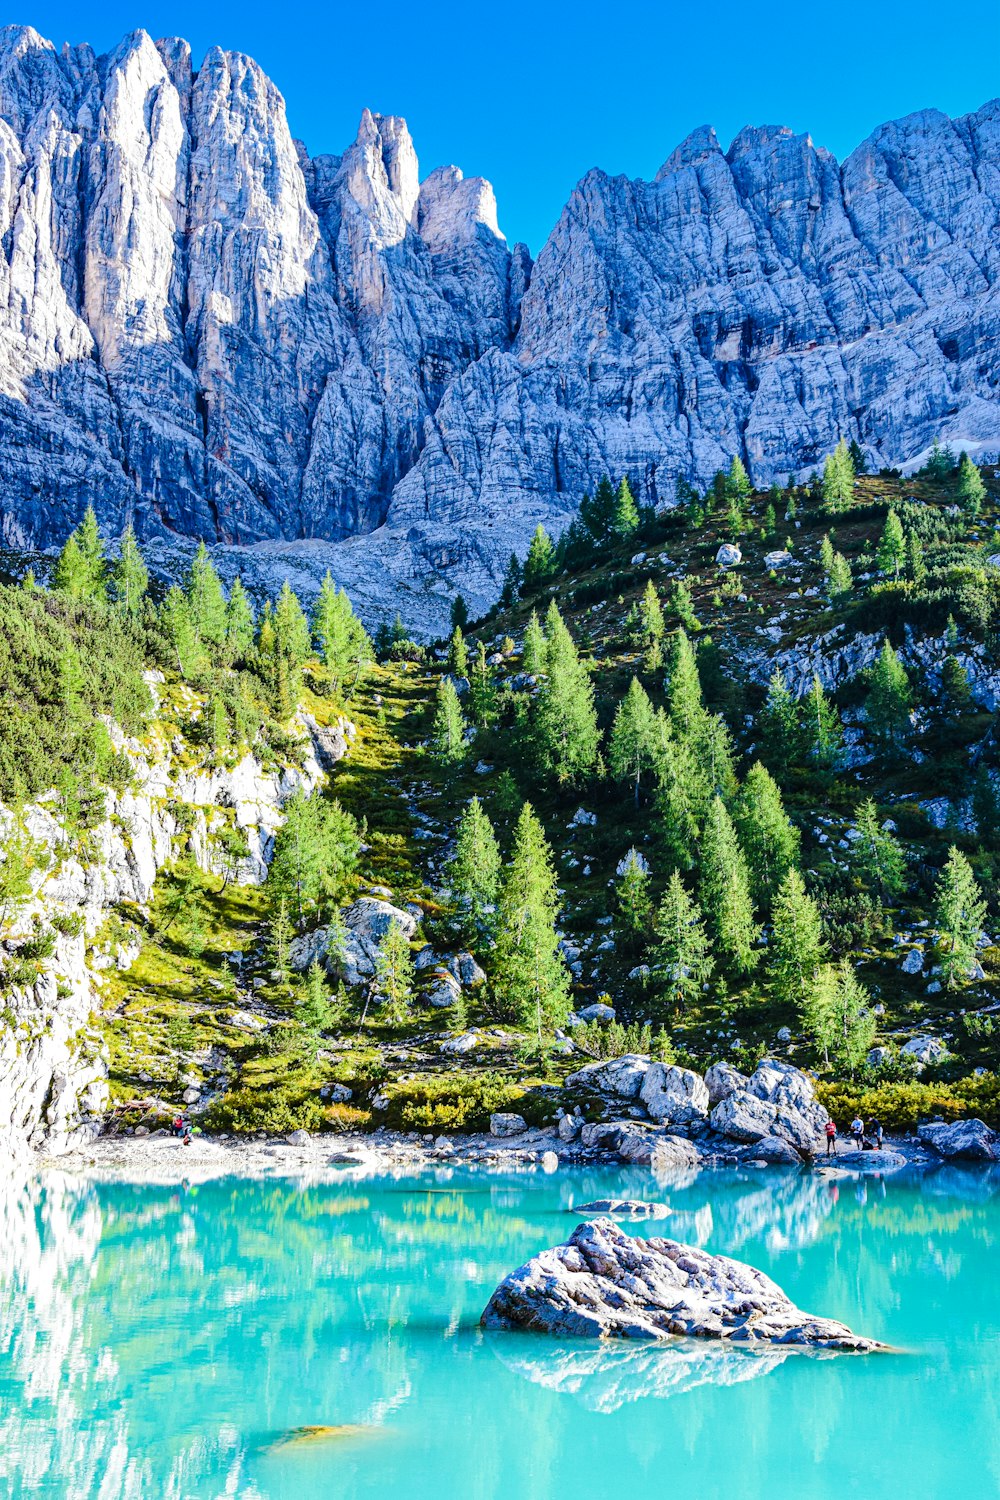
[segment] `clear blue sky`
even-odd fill
[[[212,43],[252,54],[286,97],[291,128],[311,152],[341,152],[354,135],[362,107],[407,117],[423,173],[448,162],[489,178],[496,188],[501,228],[537,253],[575,182],[592,166],[634,177],[651,177],[679,140],[700,123],[714,124],[725,146],[743,124],[788,124],[843,157],[880,122],[931,105],[954,115],[970,111],[1000,91],[1000,4],[995,0],[966,0],[954,9],[926,0],[848,0],[822,7],[800,0],[672,4],[496,0],[383,0],[310,6],[153,0],[53,3],[39,2],[15,15],[55,41],[87,41],[103,52],[132,28],[187,37],[198,62]]]

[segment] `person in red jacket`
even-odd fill
[[[832,1119],[828,1119],[825,1127],[827,1150],[827,1156],[836,1155],[836,1149],[837,1127],[835,1123]]]

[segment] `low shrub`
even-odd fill
[[[817,1096],[834,1120],[845,1127],[856,1114],[864,1119],[878,1118],[888,1131],[914,1131],[919,1124],[937,1116],[950,1121],[965,1118],[979,1118],[995,1129],[1000,1127],[1000,1075],[988,1074],[981,1077],[969,1077],[954,1083],[934,1081],[889,1082],[866,1086],[859,1086],[844,1082],[818,1082]]]
[[[432,1075],[398,1084],[388,1090],[389,1104],[379,1121],[399,1129],[429,1131],[488,1131],[490,1115],[496,1112],[516,1112],[522,1114],[529,1124],[540,1124],[548,1119],[550,1108],[543,1095],[534,1093],[494,1072],[470,1075]]]

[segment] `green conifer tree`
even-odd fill
[[[459,593],[452,600],[450,611],[450,621],[452,628],[464,632],[468,624],[468,607],[463,595]]]
[[[986,917],[988,908],[968,860],[956,847],[952,846],[946,863],[937,879],[934,895],[935,917],[942,957],[941,966],[948,989],[969,978],[976,960],[979,936]]]
[[[837,965],[823,965],[818,971],[811,991],[802,1007],[802,1018],[805,1028],[810,1032],[828,1064],[832,1061],[838,1068],[852,1075],[861,1067],[875,1039],[876,1020],[870,1008],[867,991],[857,978],[849,961],[844,959]]]
[[[542,767],[562,783],[574,783],[593,769],[597,758],[599,737],[593,690],[588,671],[580,659],[570,633],[553,601],[546,619],[546,675],[538,695],[534,720],[537,747]]]
[[[138,545],[132,525],[128,523],[122,536],[118,556],[112,568],[112,581],[115,598],[125,613],[133,617],[137,616],[148,587],[149,573]]]
[[[608,748],[608,757],[612,774],[618,781],[629,781],[633,784],[635,805],[639,805],[641,780],[643,775],[653,769],[656,765],[659,736],[654,709],[647,694],[637,679],[633,677],[625,696],[619,704],[616,712]]]
[[[891,831],[880,824],[875,801],[868,798],[858,809],[856,824],[858,837],[851,844],[851,863],[866,890],[876,892],[883,901],[896,899],[906,887],[906,855]]]
[[[685,629],[680,629],[674,638],[672,658],[669,669],[667,687],[671,726],[675,735],[682,737],[695,735],[705,711],[703,704],[701,683],[695,653]]]
[[[555,577],[557,566],[557,558],[555,548],[543,526],[539,523],[533,536],[523,568],[523,577],[522,592],[527,594],[541,588]]]
[[[834,451],[825,461],[822,479],[822,495],[824,511],[829,514],[835,514],[849,507],[852,503],[855,479],[854,467],[846,441],[842,438],[838,443]]]
[[[625,856],[623,872],[616,887],[616,897],[618,912],[616,929],[619,945],[629,952],[636,952],[645,945],[652,909],[650,890],[651,877],[646,862],[633,846]]]
[[[185,679],[197,672],[202,658],[197,638],[190,617],[187,600],[182,590],[174,584],[168,591],[162,604],[160,617],[166,634],[171,643],[179,674]]]
[[[398,922],[392,919],[378,946],[375,961],[374,990],[380,998],[386,1019],[393,1025],[404,1025],[409,1018],[413,995],[413,967],[408,938]]]
[[[751,768],[735,800],[733,816],[741,847],[750,873],[752,899],[760,909],[769,909],[787,875],[797,864],[801,837],[785,813],[779,788],[763,765],[755,763]]]
[[[498,896],[501,864],[500,850],[492,824],[479,799],[473,796],[464,811],[458,824],[455,852],[448,866],[448,876],[453,894],[467,909],[471,930],[480,933],[489,932],[491,915]]]
[[[866,704],[868,719],[873,738],[885,754],[897,749],[909,735],[912,696],[906,671],[886,638],[879,656],[870,674],[870,682]]]
[[[966,514],[975,517],[979,515],[987,495],[987,491],[980,471],[964,451],[959,458],[957,485],[957,494],[959,503]]]
[[[841,552],[837,551],[833,556],[828,576],[827,587],[829,598],[833,603],[843,599],[850,594],[853,588],[853,580],[849,562]]]
[[[519,596],[522,582],[522,567],[516,554],[512,553],[509,560],[499,600],[501,607],[510,608],[517,600]]]
[[[631,536],[639,527],[639,514],[627,477],[622,477],[615,496],[612,530],[617,537],[624,538]]]
[[[803,748],[802,716],[799,705],[780,670],[776,670],[769,681],[767,696],[758,721],[763,754],[769,763],[780,773],[785,773],[799,761]]]
[[[709,942],[700,908],[684,887],[679,873],[675,870],[672,874],[661,902],[657,910],[654,924],[658,942],[655,952],[656,976],[662,987],[667,1006],[681,1008],[698,998],[713,969],[713,963],[709,953]]]
[[[802,726],[812,760],[823,771],[832,771],[837,767],[843,748],[844,738],[842,725],[836,709],[828,700],[818,674],[814,674],[812,685],[802,707]]]
[[[498,1005],[505,1015],[533,1028],[540,1046],[544,1030],[563,1024],[569,1012],[569,978],[559,945],[555,923],[559,905],[551,854],[541,826],[529,803],[525,803],[516,827],[511,858],[502,883],[497,910],[497,941],[494,955],[492,983]]]
[[[879,569],[883,574],[892,576],[898,582],[906,557],[906,543],[902,525],[896,512],[889,509],[879,545],[877,557]]]
[[[536,611],[532,612],[525,630],[522,654],[522,668],[525,673],[531,675],[539,675],[545,672],[547,667],[547,642]]]
[[[760,932],[754,921],[749,872],[730,817],[720,797],[716,795],[710,804],[702,836],[699,876],[699,900],[706,917],[713,940],[727,965],[737,974],[749,973],[757,962],[753,947]]]
[[[203,541],[199,546],[187,574],[186,583],[186,593],[190,620],[199,640],[210,647],[216,647],[224,641],[226,602],[221,583]]]
[[[438,683],[437,702],[432,734],[433,747],[437,757],[447,764],[454,765],[464,760],[467,753],[467,746],[465,741],[466,725],[458,694],[453,682],[448,678],[442,678]]]
[[[469,671],[468,649],[460,626],[456,625],[449,642],[448,655],[448,671],[454,676],[460,678],[467,678]]]
[[[808,896],[801,876],[797,870],[789,867],[775,896],[773,915],[773,934],[768,956],[768,969],[775,997],[780,1003],[794,1005],[800,1013],[805,1009],[814,990],[817,974],[825,956],[821,919],[817,904]]]
[[[476,654],[469,673],[470,689],[470,705],[473,721],[478,728],[486,728],[495,721],[497,714],[497,694],[493,669],[488,660],[484,644],[480,641],[477,646]]]
[[[923,543],[917,532],[910,532],[906,541],[906,572],[908,580],[918,587],[926,576],[927,569],[925,564]]]
[[[333,907],[356,863],[360,847],[360,834],[354,818],[336,800],[330,801],[317,795],[307,797],[299,788],[284,806],[284,821],[277,832],[267,885],[273,903],[282,901],[300,931],[304,931],[311,919],[319,919]]]

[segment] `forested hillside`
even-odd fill
[[[904,1125],[933,1112],[997,1118],[997,895],[1000,811],[995,715],[1000,696],[1000,566],[996,476],[937,447],[919,476],[862,474],[861,454],[840,445],[813,484],[754,493],[738,459],[704,496],[682,489],[676,509],[656,514],[636,505],[628,479],[602,481],[558,543],[538,529],[523,567],[513,558],[499,609],[472,624],[457,600],[452,638],[433,648],[411,642],[399,618],[369,638],[331,580],[307,614],[287,584],[275,601],[252,601],[238,581],[226,595],[204,549],[181,585],[155,597],[132,535],[108,558],[91,514],[54,563],[0,590],[0,650],[8,711],[0,722],[0,793],[6,806],[0,884],[7,1040],[26,1041],[39,1015],[23,998],[51,958],[73,905],[51,862],[100,870],[115,828],[140,864],[139,791],[170,814],[149,886],[81,916],[93,990],[93,1046],[110,1061],[110,1109],[117,1128],[148,1128],[181,1103],[206,1131],[481,1127],[502,1107],[541,1121],[576,1099],[559,1082],[586,1060],[636,1050],[703,1068],[720,1057],[746,1068],[767,1051],[818,1071],[829,1107]],[[62,830],[56,843],[38,837],[39,809]]]

